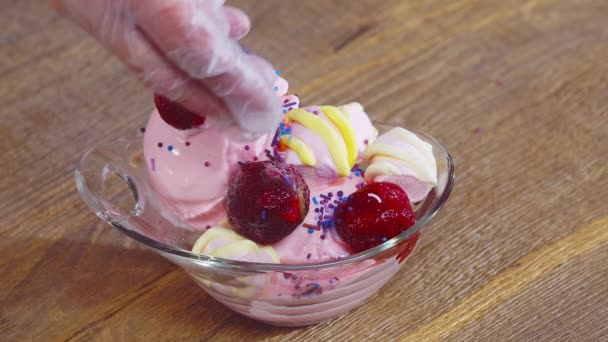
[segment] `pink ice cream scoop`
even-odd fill
[[[172,222],[181,223],[186,227],[200,230],[216,225],[225,215],[225,200],[229,178],[239,163],[265,159],[265,151],[269,148],[272,136],[267,134],[254,139],[246,140],[236,125],[229,126],[212,118],[206,118],[203,125],[184,130],[178,129],[166,122],[157,109],[151,113],[144,135],[144,153],[148,167],[148,174],[157,196],[163,206],[170,214],[164,213]],[[287,82],[278,75],[274,87],[276,93],[285,104],[299,105],[299,99],[292,95],[284,96],[288,88]]]
[[[144,139],[144,154],[147,161],[150,180],[160,201],[178,220],[195,229],[200,229],[214,225],[225,216],[224,201],[230,175],[238,165],[238,163],[256,160],[262,153],[267,139],[266,135],[250,142],[232,141],[230,133],[238,134],[237,127],[229,128],[216,126],[213,121],[207,120],[203,126],[183,131],[166,124],[157,111],[153,111],[147,124]]]

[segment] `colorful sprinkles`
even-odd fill
[[[360,168],[359,164],[355,164],[351,170],[355,175],[357,177],[364,177],[364,174],[365,170],[361,168]]]
[[[291,186],[292,185],[292,181],[288,175],[284,175],[284,179],[287,184]]]
[[[320,230],[320,227],[316,225],[312,225],[307,223],[303,223],[303,227],[315,230]]]
[[[303,227],[308,229],[308,234],[314,234],[315,231],[322,231],[319,237],[322,240],[326,240],[328,232],[334,234],[333,230],[334,226],[333,212],[337,209],[340,203],[347,198],[343,196],[344,192],[340,190],[335,193],[331,192],[318,194],[319,199],[315,196],[312,197],[312,201],[315,206],[314,211],[314,219],[317,224],[315,225],[304,223]]]
[[[301,276],[292,273],[284,272],[283,277],[285,282],[290,283],[295,292],[290,295],[294,298],[300,298],[305,297],[309,299],[316,295],[321,295],[323,292],[323,287],[320,282],[314,281],[305,282],[305,279]],[[338,276],[328,280],[329,288],[335,288],[337,280],[339,281]],[[311,258],[313,254],[309,253],[307,255],[307,259]],[[276,295],[281,296],[282,292]]]
[[[271,144],[272,147],[276,146],[278,143],[278,141],[280,133],[280,129],[279,127],[276,131],[272,141]]]

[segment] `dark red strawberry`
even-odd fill
[[[227,196],[227,213],[229,221],[238,233],[260,244],[271,244],[279,241],[291,233],[304,219],[308,212],[310,199],[309,189],[300,173],[293,166],[272,161],[261,161],[242,164],[232,177]]]
[[[398,185],[386,182],[369,183],[350,195],[346,201],[341,203],[334,213],[334,219],[336,230],[341,238],[356,252],[360,252],[376,246],[398,235],[415,224],[415,216],[406,192]]]
[[[169,125],[180,130],[185,130],[203,125],[207,119],[203,116],[195,114],[177,103],[171,101],[161,95],[155,94],[154,97],[154,101],[157,109],[162,119]]]

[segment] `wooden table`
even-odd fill
[[[457,161],[457,182],[454,193],[418,250],[396,277],[366,304],[341,319],[301,329],[276,328],[259,324],[229,311],[205,294],[177,267],[110,228],[87,209],[77,193],[73,178],[74,163],[88,147],[138,132],[153,106],[150,95],[119,63],[90,38],[48,9],[45,0],[0,1],[0,138],[1,144],[0,255],[0,340],[254,340],[391,340],[399,338],[422,341],[438,340],[589,341],[608,340],[608,24],[608,3],[598,0],[475,1],[471,0],[367,1],[238,1],[252,16],[255,28],[244,44],[275,62],[294,89],[308,103],[337,104],[357,99],[375,119],[427,131],[445,143]]]

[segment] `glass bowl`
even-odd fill
[[[141,136],[126,138],[98,146],[87,152],[80,161],[75,172],[77,187],[86,204],[103,220],[133,239],[145,245],[182,268],[210,295],[234,311],[262,322],[283,326],[302,326],[321,322],[342,315],[361,304],[380,289],[400,269],[431,221],[446,202],[454,184],[454,164],[446,148],[431,136],[420,132],[414,132],[423,140],[431,144],[437,163],[438,184],[423,201],[414,205],[417,223],[408,230],[372,249],[337,260],[318,263],[296,264],[271,264],[236,261],[196,254],[189,251],[202,232],[182,228],[179,223],[162,214],[163,210],[155,198],[149,182],[143,152]],[[380,124],[375,126],[382,132],[392,127]]]

